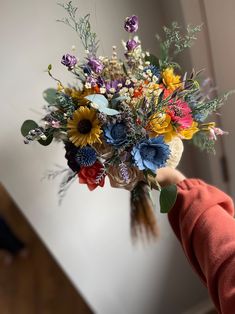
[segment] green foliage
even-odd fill
[[[209,138],[209,132],[207,131],[199,131],[194,135],[192,140],[193,144],[202,150],[202,151],[206,151],[210,153],[214,153],[215,155],[215,140]]]
[[[174,57],[181,52],[187,48],[190,48],[196,38],[196,33],[200,31],[202,26],[200,25],[194,26],[188,25],[186,29],[186,34],[182,34],[180,30],[180,28],[177,22],[173,22],[170,28],[166,27],[166,26],[163,28],[165,36],[164,40],[161,39],[159,35],[156,36],[157,38],[160,42],[160,57],[159,64],[161,68],[165,68],[169,66],[171,66],[175,67],[180,66],[176,63],[172,62],[173,57]]]
[[[88,14],[83,17],[81,17],[77,18],[77,12],[78,8],[73,6],[72,1],[70,1],[66,4],[63,4],[59,3],[58,5],[65,9],[68,15],[68,17],[58,20],[57,21],[65,24],[72,28],[78,35],[86,51],[87,50],[88,50],[90,54],[95,55],[98,49],[98,46],[99,42],[98,42],[96,33],[91,30],[90,18],[90,14]]]
[[[47,136],[46,140],[41,139],[37,141],[43,146],[47,146],[50,145],[53,139],[53,135],[51,134]],[[46,136],[46,133],[45,134]]]
[[[160,209],[161,213],[167,213],[171,210],[175,203],[177,196],[177,189],[176,185],[172,184],[173,185],[170,185],[161,189],[160,196]]]
[[[226,93],[220,97],[215,98],[206,102],[202,102],[198,104],[195,107],[192,111],[193,115],[202,115],[206,118],[207,116],[213,112],[217,111],[224,103],[228,98],[229,96],[235,92],[234,90],[233,90]]]
[[[50,88],[46,89],[43,93],[43,97],[50,105],[54,105],[56,101],[57,95],[57,90],[53,88]]]
[[[159,60],[155,55],[151,54],[145,56],[145,61],[149,61],[151,65],[154,65],[158,67],[159,65]]]
[[[27,136],[30,131],[38,127],[38,125],[35,121],[31,120],[28,120],[24,121],[24,122],[21,127],[21,133],[24,137]]]

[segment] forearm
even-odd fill
[[[210,186],[199,180],[193,179],[187,179],[178,183],[178,195],[176,203],[174,207],[169,214],[169,220],[175,233],[179,240],[187,257],[190,261],[194,268],[208,288],[211,296],[218,310],[224,313],[232,313],[235,308],[235,222],[233,218],[234,210],[232,201],[226,194],[212,186]]]

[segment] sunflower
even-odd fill
[[[65,93],[72,98],[73,98],[74,102],[79,105],[83,105],[84,106],[88,104],[89,102],[85,97],[91,94],[93,94],[97,92],[98,91],[94,88],[79,90],[75,88],[65,88]]]
[[[181,87],[182,85],[181,81],[181,77],[180,76],[175,74],[174,71],[174,69],[169,67],[170,68],[167,68],[163,71],[162,76],[163,82],[167,89],[172,91],[172,92],[176,89]]]
[[[95,143],[101,143],[100,136],[102,132],[101,127],[100,129],[99,121],[96,115],[96,111],[87,107],[81,106],[73,113],[72,119],[69,119],[67,124],[68,132],[68,136],[70,140],[75,146],[79,147],[83,147],[87,145],[91,145]]]

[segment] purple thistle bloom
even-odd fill
[[[132,51],[133,50],[139,45],[138,42],[137,42],[133,39],[131,39],[126,42],[126,47],[128,51]]]
[[[81,166],[85,167],[89,167],[93,165],[96,161],[97,160],[97,156],[96,152],[92,147],[86,146],[77,150],[77,152],[75,158],[76,162]]]
[[[88,65],[94,73],[99,74],[103,71],[104,66],[102,62],[98,59],[94,57],[92,57],[88,59]]]
[[[68,54],[64,54],[66,55],[63,55],[61,62],[64,65],[69,68],[73,68],[77,63],[77,60],[75,56]]]
[[[130,16],[132,17],[127,17],[125,21],[124,27],[126,31],[132,33],[137,31],[138,29],[138,17],[135,15]]]

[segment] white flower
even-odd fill
[[[86,81],[85,86],[88,90],[89,89],[91,88],[91,83],[87,82]]]
[[[178,137],[174,137],[171,141],[167,143],[169,146],[171,152],[170,155],[169,159],[167,161],[166,166],[168,166],[172,168],[176,168],[178,165],[181,159],[184,148],[182,140]]]
[[[107,93],[106,92],[106,88],[102,87],[100,89],[100,93],[103,94]]]

